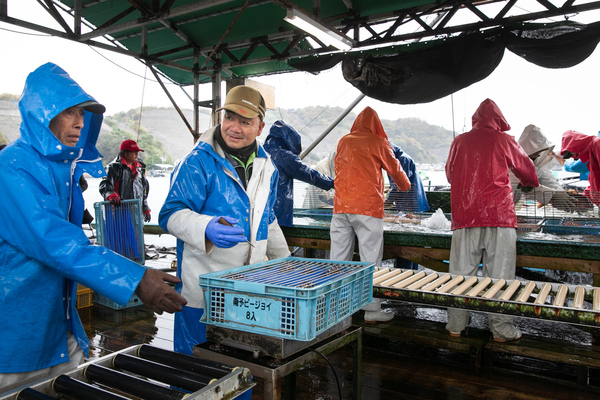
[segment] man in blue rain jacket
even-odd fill
[[[222,123],[203,133],[194,149],[183,158],[172,173],[170,189],[159,216],[159,225],[177,238],[177,273],[182,282],[175,287],[190,303],[175,315],[174,334],[174,351],[192,355],[193,346],[206,341],[206,326],[200,321],[204,308],[204,300],[198,275],[264,261],[266,257],[272,259],[290,256],[290,252],[273,210],[277,192],[278,173],[265,150],[256,140],[264,127],[265,104],[261,94],[255,89],[243,85],[235,87],[228,92],[223,108],[224,112]]]
[[[297,179],[315,186],[324,190],[329,190],[334,187],[334,183],[333,179],[305,165],[298,156],[301,152],[301,138],[294,128],[283,121],[279,120],[274,123],[271,127],[270,132],[265,141],[264,148],[269,154],[279,173],[279,180],[277,190],[277,197],[274,209],[279,225],[289,227],[293,225],[293,197],[294,193],[293,186],[293,180]]]
[[[400,162],[404,171],[409,179],[412,188],[406,192],[400,191],[389,175],[390,189],[387,195],[386,201],[394,204],[394,210],[406,212],[424,212],[430,209],[424,188],[414,162],[411,157],[407,154],[398,146],[391,143],[395,156]]]
[[[179,282],[177,278],[156,270],[150,270],[100,246],[93,246],[81,228],[84,208],[83,196],[78,182],[84,171],[97,178],[104,174],[99,154],[95,147],[105,109],[89,95],[61,68],[48,62],[29,74],[19,105],[22,121],[20,129],[21,137],[0,151],[0,186],[6,189],[0,197],[0,279],[2,286],[0,297],[0,393],[32,381],[74,369],[88,353],[89,342],[75,307],[77,281],[122,305],[126,304],[135,291],[145,304],[158,313],[178,311],[186,301],[163,281]]]

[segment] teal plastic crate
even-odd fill
[[[589,235],[600,235],[600,219],[565,218],[563,219],[550,219],[546,220],[542,227],[542,231],[545,233],[569,235],[576,235],[580,234]]]
[[[374,267],[372,263],[297,258],[289,257],[207,274],[199,275],[199,285],[203,291],[205,302],[205,311],[202,321],[213,325],[282,338],[304,341],[309,341],[372,302],[372,284]]]
[[[144,304],[135,293],[132,296],[126,305],[122,306],[106,297],[95,292],[93,292],[92,297],[92,302],[106,306],[114,310],[120,310],[140,306]]]
[[[139,199],[122,200],[121,204],[117,206],[108,201],[94,203],[96,219],[96,229],[97,243],[142,265],[145,263],[145,253],[143,229],[144,224],[143,219],[141,202]]]

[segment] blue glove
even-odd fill
[[[217,248],[230,248],[241,242],[246,242],[247,238],[244,236],[244,232],[242,228],[234,225],[238,223],[237,219],[229,217],[214,217],[208,224],[206,228],[206,236]]]

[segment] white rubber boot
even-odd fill
[[[385,322],[389,321],[394,318],[394,314],[392,310],[382,310],[381,305],[381,299],[375,298],[373,302],[363,308],[365,312],[364,317],[365,322],[370,323]]]

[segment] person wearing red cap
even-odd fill
[[[145,222],[150,222],[151,218],[151,212],[147,201],[149,190],[149,184],[145,174],[146,167],[142,160],[138,158],[140,150],[143,151],[134,140],[128,139],[123,141],[120,147],[120,151],[116,158],[107,167],[107,175],[101,182],[99,186],[99,190],[105,200],[110,201],[116,205],[120,204],[121,200],[132,199],[140,199],[142,203],[142,210]]]

